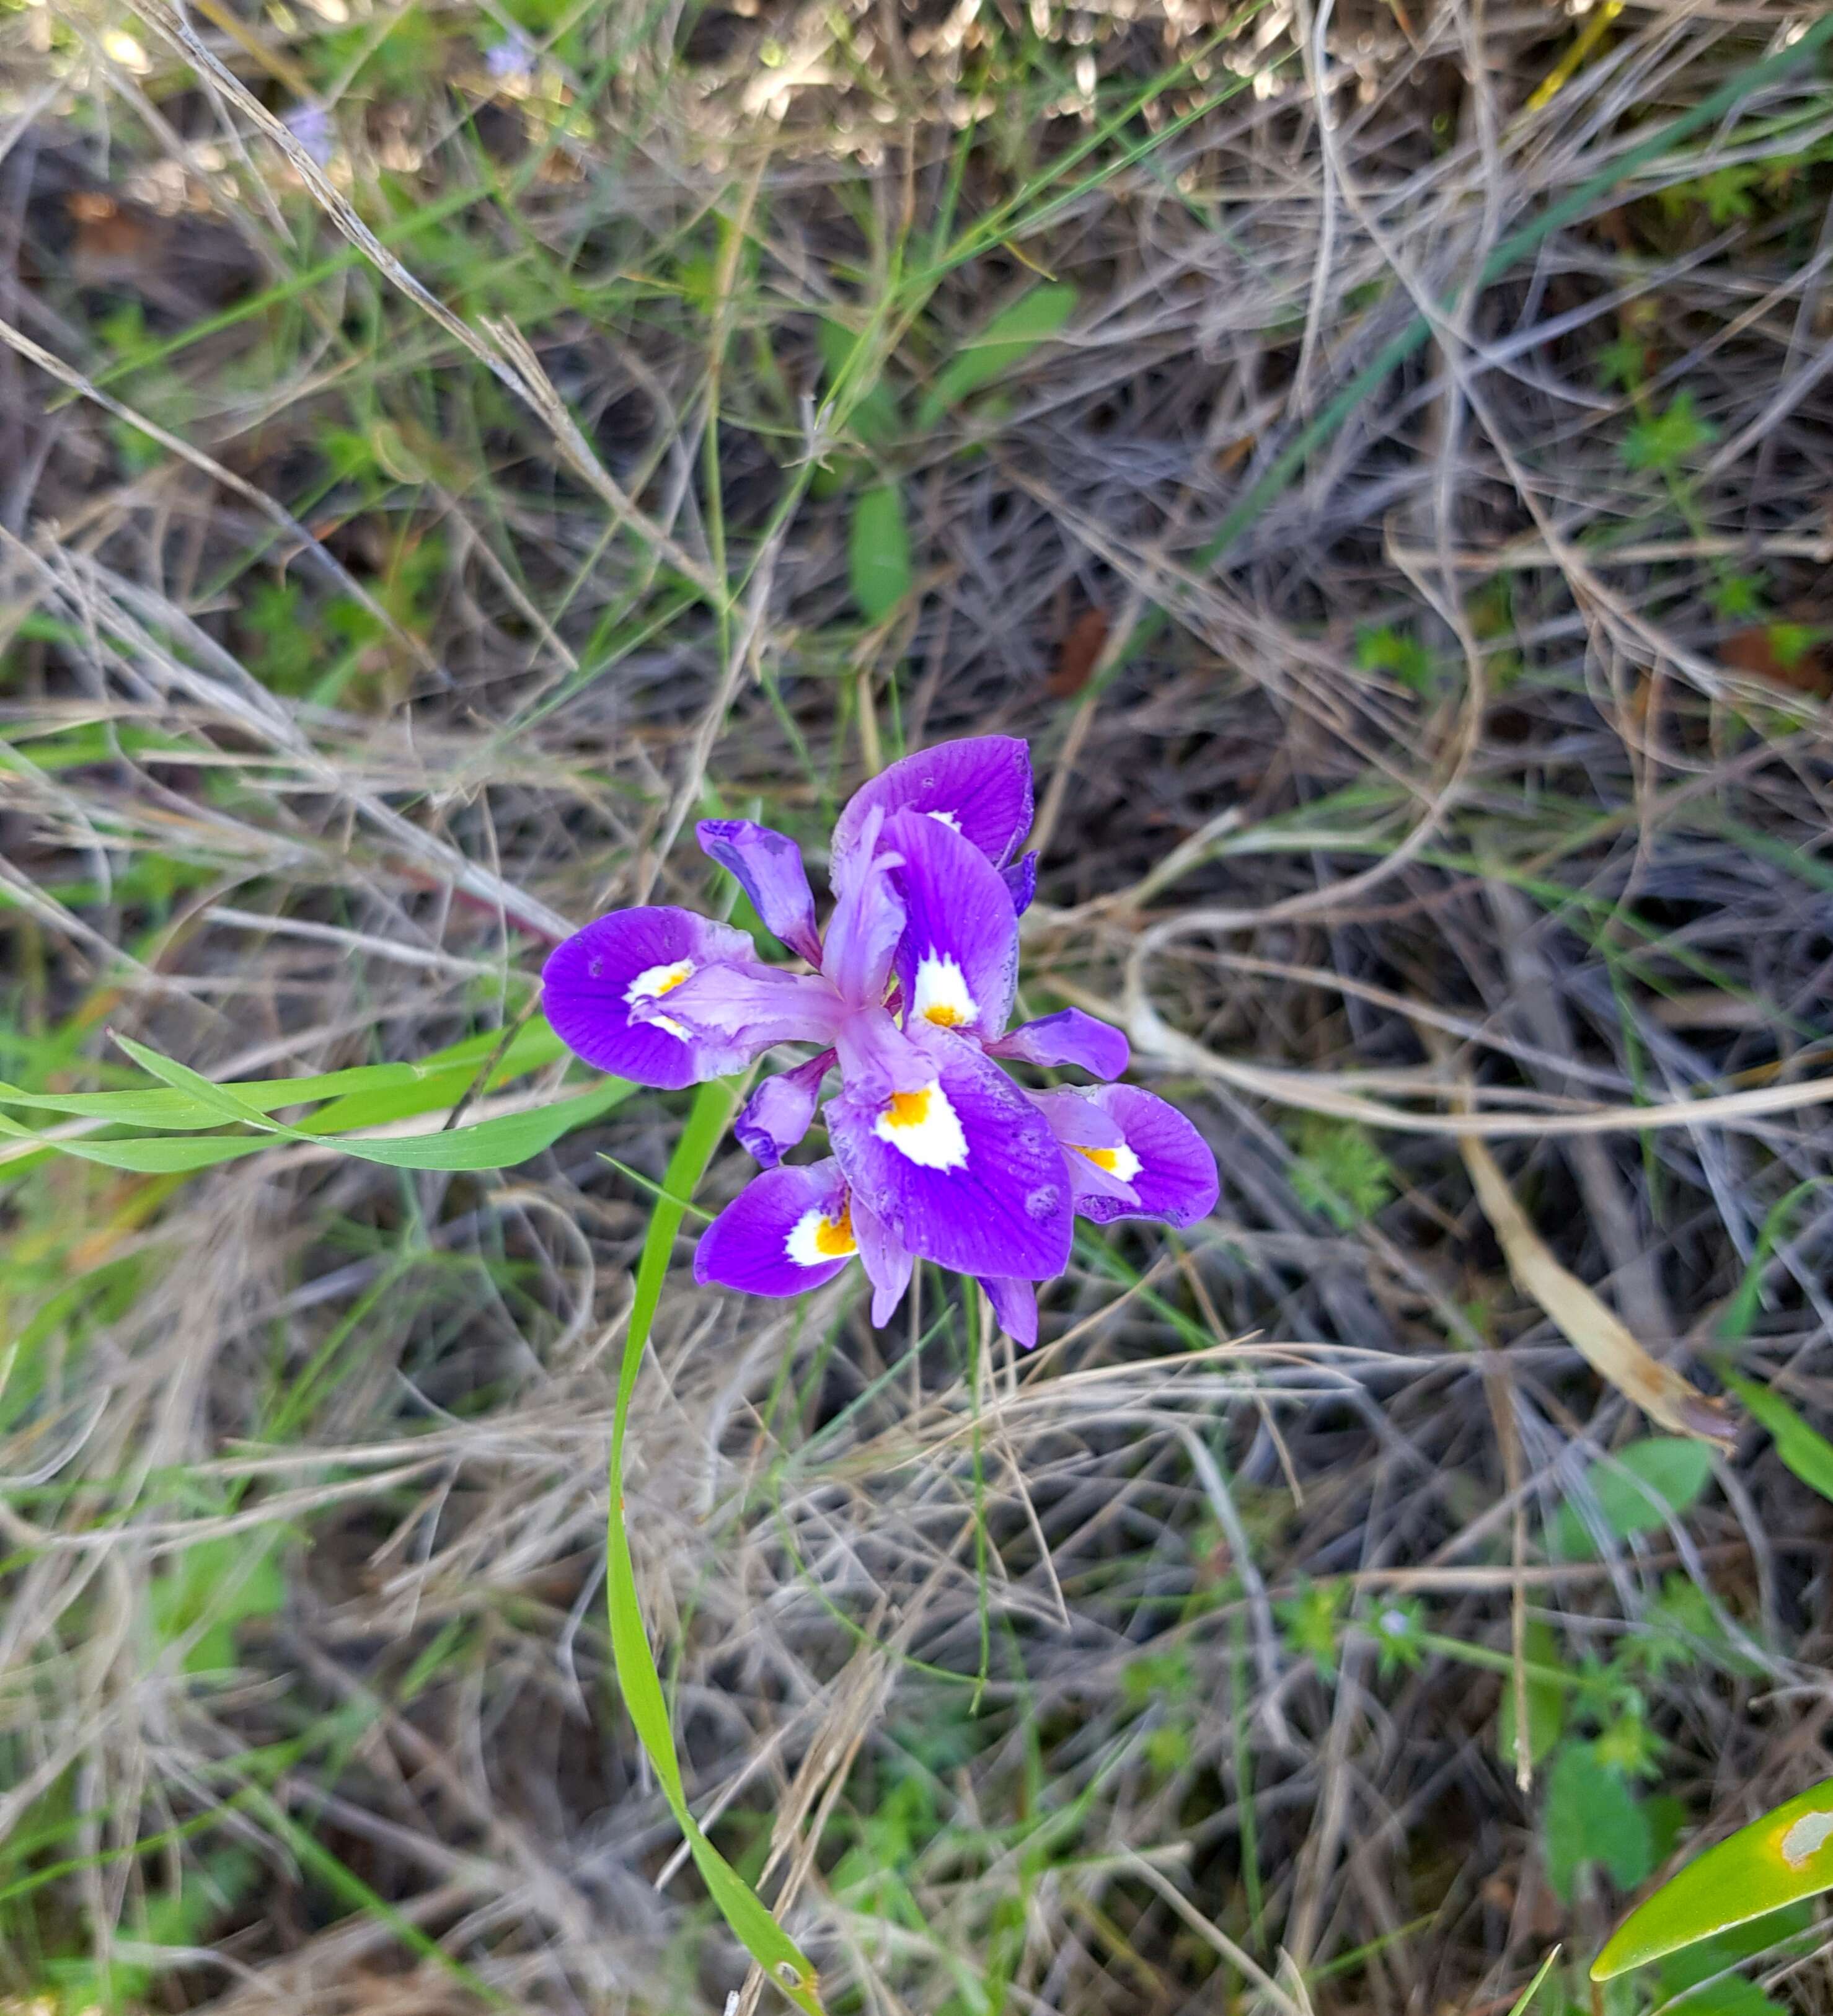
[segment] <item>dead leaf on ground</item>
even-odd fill
[[[1517,1287],[1538,1305],[1596,1371],[1661,1426],[1729,1448],[1736,1438],[1731,1415],[1723,1403],[1704,1394],[1677,1372],[1655,1360],[1602,1301],[1556,1259],[1525,1215],[1494,1159],[1480,1140],[1466,1136],[1459,1143],[1479,1203],[1497,1238]]]
[[[1055,668],[1046,686],[1046,692],[1053,697],[1065,698],[1079,695],[1088,686],[1109,634],[1110,623],[1107,612],[1097,606],[1086,609],[1071,627],[1059,648]]]
[[[1756,625],[1738,631],[1726,639],[1720,649],[1724,662],[1734,669],[1785,689],[1824,698],[1833,696],[1833,668],[1825,643],[1801,635],[1810,626],[1774,623]]]

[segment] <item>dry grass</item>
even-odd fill
[[[1553,1559],[1547,1525],[1646,1426],[1510,1282],[1459,1153],[1473,1111],[1514,1197],[1566,1271],[1601,1293],[1656,1358],[1713,1382],[1719,1352],[1812,1416],[1829,1388],[1832,121],[1824,45],[1791,69],[1804,16],[1748,3],[1627,7],[1599,35],[1540,5],[28,7],[1,16],[0,1077],[58,1086],[122,1082],[106,1025],[221,1078],[412,1057],[513,1017],[553,936],[609,904],[720,899],[682,830],[710,792],[819,847],[827,814],[875,759],[949,733],[1028,735],[1039,756],[1046,846],[1027,992],[1128,1017],[1144,1076],[1198,1120],[1220,1157],[1223,1201],[1187,1243],[1122,1227],[1046,1299],[1044,1345],[1016,1363],[932,1278],[898,1327],[875,1334],[844,1280],[803,1306],[695,1291],[684,1269],[638,1394],[628,1522],[697,1809],[819,1960],[835,2010],[1503,2009],[1555,1936],[1588,1957],[1613,1908],[1596,1885],[1567,1906],[1541,1849],[1544,1773],[1525,1794],[1495,1717],[1525,1627],[1549,1624],[1574,1671],[1670,1619],[1690,1578],[1719,1633],[1644,1675],[1660,1781],[1697,1822],[1748,1815],[1827,1770],[1829,1510],[1753,1429],[1684,1521]],[[679,1103],[636,1101],[500,1176],[406,1174],[283,1150],[182,1181],[41,1164],[0,1186],[0,1995],[318,2012],[716,2009],[744,1978],[675,1841],[612,1691],[602,1625],[606,1453],[629,1273]],[[920,430],[920,388],[1039,273],[1076,287],[1061,339]],[[875,628],[848,587],[849,514],[875,462],[901,484],[914,590]],[[873,435],[857,396],[823,397],[823,317],[866,333],[906,424]],[[233,1668],[206,1679],[196,1640],[214,1600],[242,1615]],[[1308,1589],[1338,1592],[1327,1675],[1295,1624]],[[1396,1600],[1418,1601],[1416,1665],[1383,1645]]]

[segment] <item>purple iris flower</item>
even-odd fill
[[[1033,816],[1029,752],[1022,740],[994,736],[945,743],[893,764],[854,795],[836,823],[830,857],[834,905],[823,932],[800,851],[787,837],[748,820],[705,820],[697,828],[702,850],[737,878],[765,927],[812,970],[764,963],[747,933],[675,907],[632,908],[602,917],[557,947],[544,970],[546,1011],[562,1040],[589,1064],[644,1084],[672,1089],[740,1071],[776,1045],[810,1044],[816,1054],[760,1084],[734,1129],[764,1171],[705,1230],[695,1256],[696,1280],[768,1295],[797,1294],[830,1280],[857,1255],[872,1285],[873,1323],[889,1321],[920,1258],[976,1277],[1004,1327],[1021,1345],[1036,1341],[1035,1283],[1063,1271],[1077,1214],[1098,1222],[1133,1215],[1185,1226],[1210,1211],[1218,1190],[1215,1157],[1188,1119],[1151,1093],[1121,1084],[1034,1093],[1016,1084],[999,1060],[1078,1068],[1111,1082],[1126,1067],[1129,1046],[1121,1032],[1073,1008],[1007,1030],[1017,985],[1019,916],[1035,887],[1035,855],[1015,858]],[[793,1167],[783,1160],[808,1134],[832,1073],[839,1078],[823,1113],[831,1154]]]

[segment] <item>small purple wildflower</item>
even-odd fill
[[[813,971],[764,964],[746,933],[672,906],[626,909],[600,919],[555,949],[543,974],[548,1017],[563,1040],[589,1064],[646,1084],[672,1089],[738,1071],[778,1043],[811,1043],[817,1054],[760,1085],[736,1121],[736,1136],[765,1170],[705,1230],[694,1258],[696,1280],[771,1296],[800,1293],[833,1279],[856,1253],[872,1285],[873,1323],[890,1320],[920,1257],[978,1278],[1004,1328],[1024,1346],[1037,1337],[1035,1283],[1061,1273],[1070,1253],[1073,1218],[1147,1217],[1183,1226],[1210,1211],[1219,1190],[1214,1156],[1190,1122],[1165,1101],[1128,1085],[1029,1092],[1000,1067],[1003,1058],[1118,1078],[1129,1055],[1121,1032],[1073,1008],[1007,1031],[1017,984],[1019,916],[1035,888],[1035,855],[1014,859],[1033,816],[1030,759],[1022,740],[992,736],[946,743],[893,764],[848,801],[833,833],[830,875],[837,902],[823,934],[800,851],[787,837],[747,820],[706,820],[697,829],[702,849],[739,880],[765,926]],[[831,1155],[803,1166],[783,1163],[812,1125],[829,1071],[840,1080],[824,1111]]]
[[[321,170],[330,166],[334,149],[335,135],[329,111],[322,103],[306,100],[292,108],[285,116],[283,122],[305,153]]]
[[[525,81],[532,74],[535,57],[534,48],[519,29],[511,29],[507,34],[489,46],[484,52],[484,63],[489,76],[499,81]]]

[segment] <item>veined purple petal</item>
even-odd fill
[[[734,1122],[734,1132],[742,1146],[766,1169],[776,1167],[787,1152],[805,1138],[816,1111],[823,1078],[835,1062],[835,1052],[830,1048],[804,1064],[766,1078],[759,1085]]]
[[[843,810],[833,832],[832,856],[836,863],[858,847],[870,812],[906,808],[934,816],[954,828],[998,866],[1009,860],[1032,825],[1033,804],[1030,757],[1027,744],[1014,737],[993,736],[947,741],[895,761],[859,790]]]
[[[697,1042],[736,1049],[746,1062],[776,1042],[830,1042],[846,1011],[833,988],[823,977],[765,966],[754,960],[744,964],[711,963],[700,967],[662,997],[632,1004],[632,1021],[672,1024]]]
[[[1024,1024],[987,1046],[991,1054],[1052,1068],[1074,1065],[1102,1079],[1116,1078],[1125,1070],[1130,1055],[1128,1039],[1120,1031],[1076,1008],[1069,1008]]]
[[[979,1285],[986,1292],[1000,1327],[1023,1349],[1034,1348],[1038,1337],[1038,1313],[1035,1287],[1030,1281],[998,1276],[980,1276]]]
[[[1089,1089],[1061,1088],[1043,1092],[1030,1091],[1025,1096],[1044,1114],[1056,1138],[1066,1146],[1108,1147],[1118,1147],[1125,1139],[1118,1121],[1089,1096]]]
[[[1076,1185],[1075,1208],[1079,1215],[1100,1223],[1122,1216],[1143,1216],[1183,1227],[1208,1215],[1215,1204],[1219,1187],[1215,1157],[1193,1123],[1168,1103],[1135,1086],[1113,1085],[1093,1088],[1069,1095],[1099,1109],[1120,1127],[1122,1139],[1118,1147],[1070,1147],[1068,1157]],[[1089,1168],[1131,1186],[1139,1201],[1132,1206],[1105,1192],[1106,1186],[1087,1183]]]
[[[1022,915],[1030,906],[1035,897],[1038,875],[1039,855],[1034,849],[1001,869],[999,873],[1010,896],[1015,915]]]
[[[922,1089],[880,1100],[862,1096],[850,1086],[826,1107],[830,1137],[847,1182],[898,1243],[919,1256],[969,1274],[1041,1279],[1058,1273],[1068,1259],[1071,1233],[1071,1188],[1066,1155],[1032,1102],[967,1039],[938,1030],[919,1037],[917,1046],[929,1057],[935,1077]]]
[[[999,872],[965,838],[939,820],[904,809],[885,821],[884,841],[900,859],[891,877],[903,900],[906,920],[895,961],[907,1024],[920,1021],[986,1039],[998,1035],[1009,1017],[1017,982],[1018,936],[1016,916]]]
[[[847,1208],[847,1193],[837,1164],[831,1157],[816,1164],[775,1168],[759,1175],[708,1226],[696,1249],[693,1268],[696,1281],[770,1296],[792,1295],[821,1285],[841,1272],[857,1249]]]
[[[896,1093],[915,1092],[933,1080],[936,1072],[931,1058],[895,1025],[889,1012],[881,1008],[864,1008],[850,1013],[837,1031],[836,1049],[844,1088],[853,1097],[880,1104]]]
[[[895,1312],[906,1291],[914,1265],[914,1256],[893,1237],[878,1216],[860,1197],[852,1198],[852,1222],[862,1262],[873,1291],[870,1318],[874,1327],[883,1327]]]
[[[851,1006],[875,1007],[883,1003],[895,952],[905,927],[905,908],[891,877],[897,857],[880,843],[884,815],[875,809],[862,823],[858,846],[843,856],[837,852],[831,863],[831,878],[837,901],[827,927],[822,963],[823,971]]]
[[[819,968],[821,963],[821,942],[816,925],[814,900],[798,847],[788,836],[749,820],[703,820],[697,826],[697,836],[704,852],[734,876],[742,886],[763,923],[781,942]]]
[[[1118,1121],[1083,1089],[1064,1088],[1026,1095],[1044,1114],[1057,1139],[1071,1151],[1065,1159],[1071,1175],[1075,1209],[1084,1215],[1094,1215],[1084,1208],[1089,1199],[1100,1199],[1115,1207],[1108,1215],[1139,1210],[1140,1197],[1133,1183],[1115,1171],[1133,1164],[1123,1130]]]
[[[647,1006],[672,995],[710,963],[757,966],[754,947],[745,933],[675,907],[625,909],[597,920],[556,948],[543,970],[544,1006],[550,1023],[567,1046],[589,1064],[648,1085],[675,1089],[742,1068],[755,1049],[722,1037],[701,1038]]]

